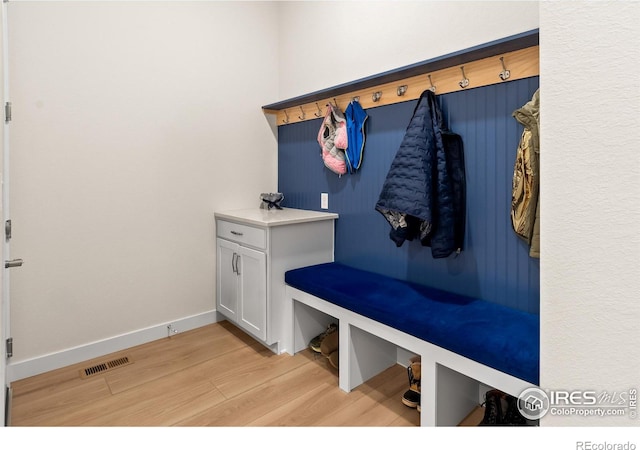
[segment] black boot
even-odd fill
[[[484,404],[485,408],[484,416],[482,422],[478,425],[483,426],[496,426],[503,425],[502,393],[497,390],[490,390],[485,395],[485,400]]]
[[[519,412],[517,404],[518,400],[513,396],[507,395],[507,401],[508,405],[507,410],[505,414],[504,421],[506,425],[517,426],[524,426],[528,425],[528,424],[524,416]]]

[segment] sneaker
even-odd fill
[[[335,323],[331,323],[324,332],[315,337],[310,341],[309,346],[311,350],[317,353],[321,353],[321,344],[324,339],[327,335],[336,331],[338,327]]]
[[[402,403],[407,406],[411,408],[416,408],[416,409],[420,406],[421,394],[413,389],[409,389],[403,394],[402,399]]]
[[[410,361],[407,371],[409,382],[409,389],[403,394],[402,403],[408,407],[415,408],[419,410],[421,397],[421,363],[419,357],[413,357]]]
[[[320,345],[320,352],[323,356],[328,357],[333,353],[338,350],[339,342],[339,334],[337,329],[336,329],[325,336]]]

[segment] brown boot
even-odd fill
[[[409,381],[409,389],[403,394],[402,401],[405,405],[412,408],[417,408],[420,412],[420,404],[421,396],[420,392],[421,376],[421,366],[420,357],[417,356],[410,359],[410,363],[407,370]]]
[[[328,360],[329,364],[335,369],[339,369],[339,350],[336,350],[329,355]]]
[[[339,334],[337,328],[335,331],[328,334],[322,341],[320,345],[320,352],[323,356],[328,357],[334,352],[338,350],[339,342]]]

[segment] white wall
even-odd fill
[[[361,2],[295,2],[281,4],[282,24],[280,43],[280,89],[283,99],[329,87],[540,27],[541,43],[542,129],[541,193],[542,223],[541,294],[541,385],[548,389],[619,391],[640,386],[640,332],[638,328],[640,313],[640,242],[638,236],[640,185],[639,118],[638,51],[640,47],[638,26],[639,2],[367,2],[365,8]],[[542,425],[632,425],[628,417],[604,419],[546,416]]]
[[[491,41],[538,28],[538,2],[480,1],[348,1],[280,2],[281,29],[279,58],[280,70],[279,84],[281,99],[302,95],[472,47]]]
[[[260,205],[259,193],[277,189],[277,141],[260,107],[277,99],[277,7],[271,2],[15,2],[9,3],[10,71],[14,117],[12,128],[12,217],[14,225],[13,256],[23,258],[26,265],[12,273],[12,329],[15,345],[13,364],[214,310],[215,237],[213,211]]]
[[[640,219],[640,89],[638,82],[640,35],[640,2],[588,2],[541,2],[541,221],[541,335],[541,384],[548,388],[621,392],[640,387],[640,238],[638,234]],[[543,425],[640,425],[628,417],[604,418],[546,415]]]

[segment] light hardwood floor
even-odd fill
[[[224,321],[79,364],[22,380],[13,383],[12,426],[311,426],[418,426],[420,421],[418,412],[401,404],[401,396],[408,387],[406,369],[399,365],[393,366],[348,394],[339,389],[337,371],[327,364],[326,359],[306,349],[294,356],[274,354],[228,322]],[[81,368],[128,355],[134,362],[84,379],[79,376]]]

